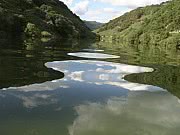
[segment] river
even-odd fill
[[[112,43],[101,42],[95,43],[74,41],[68,42],[60,42],[49,44],[41,44],[30,41],[13,41],[8,44],[2,44],[0,52],[0,134],[3,135],[93,135],[179,135],[180,131],[180,70],[179,66],[180,62],[180,53],[177,49],[172,49],[155,46],[130,46]]]

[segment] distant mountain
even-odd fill
[[[84,21],[88,28],[91,28],[89,29],[94,30],[99,28],[105,23],[102,23],[94,21]]]
[[[40,38],[48,37],[49,38],[56,38],[60,39],[67,38],[90,38],[95,36],[89,29],[81,19],[70,11],[66,5],[58,0],[1,0],[0,3],[0,38],[15,37],[13,36],[19,37],[23,35],[27,37]]]
[[[104,25],[96,31],[101,37],[102,40],[107,40],[121,42],[129,44],[142,44],[161,45],[168,48],[173,46],[178,47],[180,46],[180,0],[173,0],[171,1],[166,2],[159,4],[161,5],[155,5],[144,7],[138,8],[119,17],[115,19]]]

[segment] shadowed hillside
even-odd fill
[[[9,37],[18,37],[21,35],[25,35],[26,37],[39,38],[49,38],[47,39],[56,38],[60,39],[63,38],[91,38],[95,36],[79,17],[72,13],[64,3],[59,1],[60,0],[1,0],[0,3],[0,24],[1,22],[0,29],[0,35],[1,39],[5,39]]]

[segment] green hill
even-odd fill
[[[156,45],[161,45],[165,47],[179,47],[180,45],[179,38],[180,40],[180,1],[178,0],[173,0],[171,1],[162,3],[159,5],[155,5],[144,7],[138,8],[115,19],[106,24],[97,30],[95,31],[101,35],[101,40],[107,40],[117,42],[121,42],[129,44],[142,44],[149,45],[147,44]]]
[[[87,26],[88,27],[92,30],[95,30],[99,28],[104,24],[99,22],[93,21],[84,21]]]
[[[95,36],[79,17],[72,13],[64,3],[59,1],[60,0],[1,0],[0,3],[0,37],[6,39],[10,37],[20,37],[20,35],[22,35],[26,37],[39,38],[56,38],[60,39],[69,38],[90,38]]]

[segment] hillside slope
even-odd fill
[[[41,37],[60,38],[87,38],[95,36],[79,17],[72,13],[64,3],[59,1],[60,0],[1,0],[0,3],[0,37],[3,38],[25,35],[29,37],[37,38]]]
[[[159,5],[154,5],[141,8],[138,8],[115,19],[111,21],[97,30],[96,31],[97,33],[101,35],[102,40],[116,41],[125,43],[130,44],[145,44],[162,45],[166,47],[172,47],[172,45],[179,48],[180,44],[179,40],[180,38],[180,1],[178,0],[173,0],[168,2],[162,3]]]
[[[87,26],[88,27],[92,30],[95,30],[99,28],[104,24],[99,22],[93,21],[84,21]]]

